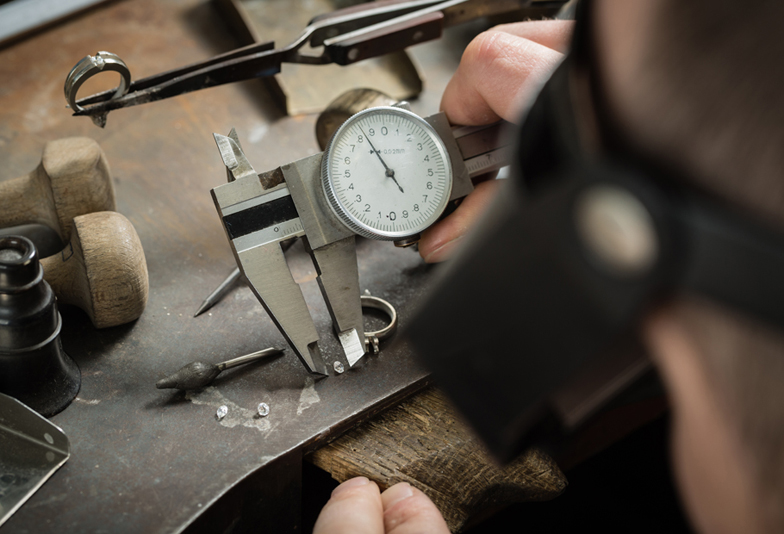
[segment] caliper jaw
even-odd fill
[[[301,291],[287,266],[280,242],[295,237],[304,237],[307,249],[317,269],[319,285],[349,365],[353,366],[366,353],[354,233],[341,224],[329,210],[320,191],[321,154],[300,160],[260,176],[255,172],[245,156],[236,138],[214,134],[228,174],[235,180],[213,189],[212,196],[221,217],[237,263],[255,294],[307,369],[313,373],[328,374],[317,344],[318,335]],[[286,183],[278,183],[282,177]]]
[[[318,336],[300,288],[294,280],[287,265],[283,251],[279,241],[236,252],[235,257],[252,290],[301,361],[309,372],[326,375],[327,371],[318,346]]]
[[[351,367],[363,357],[366,351],[356,255],[355,237],[351,236],[316,249],[308,248],[319,275],[317,280],[332,319],[334,328],[345,353],[348,362]],[[355,305],[360,301],[360,306]]]
[[[305,231],[307,247],[318,273],[318,283],[332,319],[333,325],[350,366],[354,365],[366,352],[355,242],[355,234],[336,218],[327,204],[321,185],[321,174],[322,154],[318,154],[281,167],[282,171],[291,193]]]
[[[213,199],[220,215],[236,261],[254,293],[309,372],[327,375],[327,370],[317,344],[318,336],[302,292],[294,280],[288,267],[280,243],[284,240],[304,235],[304,231],[286,184],[265,189],[237,142],[232,138],[216,134],[215,138],[225,165],[235,180],[212,190]]]
[[[253,176],[257,174],[243,152],[240,143],[236,130],[232,128],[228,136],[224,136],[217,134],[213,135],[226,168],[228,182],[232,182],[239,178],[247,176]]]

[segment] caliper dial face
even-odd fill
[[[414,113],[393,106],[367,109],[351,117],[335,133],[325,153],[322,165],[322,178],[325,194],[332,209],[341,221],[358,234],[375,239],[394,240],[420,233],[435,222],[443,212],[450,197],[452,185],[452,172],[448,154],[441,139],[429,124]]]

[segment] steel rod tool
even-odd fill
[[[173,374],[157,381],[156,388],[161,389],[170,389],[189,390],[202,388],[208,386],[221,373],[225,370],[256,361],[269,356],[280,354],[284,350],[272,347],[215,364],[196,361],[183,367]]]

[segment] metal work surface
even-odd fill
[[[316,271],[300,242],[287,253],[287,260],[315,321],[330,377],[314,380],[289,349],[281,356],[226,371],[199,394],[155,389],[155,382],[193,361],[218,362],[271,346],[287,345],[248,287],[240,286],[208,312],[196,318],[191,317],[201,301],[234,267],[234,260],[208,191],[224,182],[226,174],[211,134],[236,128],[256,169],[268,169],[319,152],[314,133],[316,116],[285,117],[258,81],[228,85],[114,113],[106,129],[97,128],[87,117],[74,118],[65,107],[62,91],[64,77],[79,58],[107,48],[122,56],[139,78],[237,47],[211,4],[198,0],[112,2],[0,52],[0,181],[29,173],[38,164],[45,141],[72,136],[94,137],[106,153],[115,181],[117,209],[133,223],[144,247],[149,273],[149,304],[140,319],[130,324],[97,331],[80,309],[63,306],[63,347],[82,369],[82,389],[73,404],[51,420],[63,429],[71,443],[71,458],[3,527],[1,532],[178,532],[239,483],[263,479],[266,466],[282,466],[419,388],[427,378],[406,347],[385,340],[380,355],[366,355],[365,362],[337,376],[331,369],[335,360],[345,363],[316,281]],[[390,242],[358,241],[360,287],[394,304],[403,328],[431,274],[414,251],[395,249]],[[445,82],[456,66],[466,36],[475,26],[411,50],[427,74],[427,88],[413,110],[425,115],[436,111]],[[117,73],[109,73],[105,86],[97,86],[102,75],[84,85],[83,94],[116,86]],[[269,404],[269,416],[254,417],[258,403]],[[228,406],[228,414],[220,422],[214,414],[220,405]]]

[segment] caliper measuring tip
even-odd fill
[[[300,358],[302,362],[311,373],[325,376],[329,375],[328,374],[327,366],[322,357],[318,346],[315,342],[307,345],[307,355],[302,355]]]
[[[231,131],[229,136],[213,133],[216,144],[219,150],[222,161],[235,180],[249,175],[258,175],[255,171],[244,153],[238,141],[233,137],[236,137],[236,131]]]

